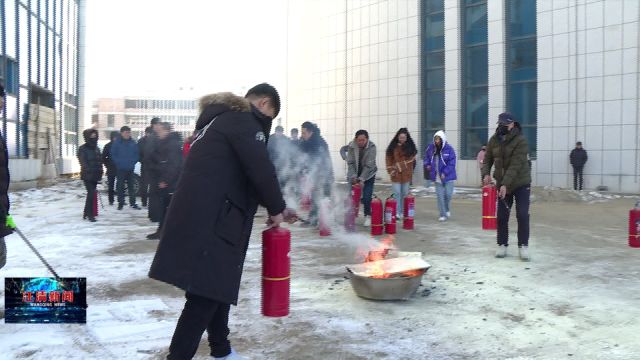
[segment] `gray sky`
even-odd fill
[[[193,88],[196,96],[217,91],[240,91],[258,83],[266,81],[283,90],[285,86],[286,56],[286,0],[172,0],[89,0],[87,6],[87,25],[86,74],[87,100],[103,97],[114,97],[138,95],[190,96],[188,92],[178,90]]]

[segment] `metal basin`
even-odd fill
[[[375,278],[358,275],[347,269],[350,274],[350,282],[356,294],[363,298],[375,300],[408,300],[417,290],[424,274],[428,268],[426,269],[421,269],[419,275],[408,277]]]

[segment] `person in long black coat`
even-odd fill
[[[161,122],[157,133],[158,141],[154,153],[148,156],[153,159],[149,162],[154,166],[146,170],[152,173],[155,182],[151,184],[150,194],[156,195],[161,202],[161,212],[159,224],[157,230],[153,233],[146,236],[148,240],[159,239],[160,233],[171,197],[174,192],[181,171],[182,159],[182,141],[179,133],[171,131],[171,124],[167,122]]]
[[[168,359],[190,359],[195,353],[204,330],[208,331],[212,357],[223,357],[233,352],[228,339],[228,317],[230,304],[237,304],[242,271],[255,214],[259,203],[267,209],[271,226],[278,226],[283,220],[292,221],[295,215],[286,208],[278,183],[274,167],[269,159],[266,144],[272,121],[279,111],[280,101],[276,89],[267,84],[261,84],[249,90],[245,99],[226,92],[203,97],[200,101],[200,113],[196,126],[199,134],[192,144],[189,155],[186,159],[166,216],[158,247],[149,273],[150,277],[176,286],[186,291],[186,302],[172,339]]]
[[[109,205],[113,205],[115,198],[115,182],[117,174],[117,170],[115,165],[111,157],[111,148],[114,142],[118,139],[119,135],[119,131],[112,131],[110,134],[110,142],[105,145],[102,151],[102,160],[103,164],[106,168],[107,181],[108,195],[108,199]]]
[[[83,219],[88,219],[92,222],[96,221],[93,210],[93,205],[95,200],[97,183],[101,180],[103,173],[103,169],[101,153],[97,145],[98,137],[98,132],[94,129],[87,129],[82,132],[86,144],[79,147],[77,155],[81,168],[81,178],[84,182],[85,187],[87,191],[87,195],[84,208]]]

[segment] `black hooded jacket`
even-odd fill
[[[257,206],[261,203],[271,215],[279,214],[286,208],[276,176],[276,172],[267,152],[266,143],[272,121],[257,110],[244,98],[228,93],[219,93],[203,97],[200,101],[201,114],[195,127],[200,132],[193,142],[189,154],[184,161],[182,172],[167,212],[160,241],[149,273],[150,277],[176,286],[191,293],[228,304],[237,304],[241,275]]]
[[[570,163],[573,167],[578,168],[583,168],[588,159],[587,151],[583,148],[577,149],[579,148],[575,148],[571,151],[570,156]]]
[[[114,141],[116,141],[119,136],[119,132],[113,130],[110,135],[110,142],[105,145],[102,152],[102,161],[107,170],[107,175],[112,176],[116,176],[117,172],[115,165],[111,157],[111,148]]]
[[[176,132],[172,132],[164,139],[158,138],[152,153],[147,155],[145,165],[150,173],[151,178],[155,180],[153,185],[156,189],[158,183],[163,182],[167,183],[169,192],[174,192],[181,170],[182,162],[182,143],[180,134]]]
[[[101,180],[103,173],[102,159],[100,151],[97,145],[98,138],[91,139],[90,137],[93,133],[97,134],[97,130],[93,129],[87,129],[83,131],[84,142],[86,143],[79,147],[77,155],[81,168],[81,179],[86,181],[97,182]]]

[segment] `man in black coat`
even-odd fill
[[[108,190],[108,197],[109,205],[113,205],[115,197],[115,182],[117,174],[117,170],[111,156],[111,148],[113,144],[119,137],[119,132],[113,130],[110,134],[110,142],[105,145],[102,152],[102,161],[106,169],[107,180]]]
[[[571,151],[570,156],[570,164],[572,165],[574,174],[574,190],[582,190],[583,186],[583,172],[584,166],[588,159],[587,151],[582,147],[582,142],[577,142],[575,148]]]
[[[158,143],[158,138],[157,134],[160,129],[161,118],[157,117],[151,118],[151,131],[146,135],[146,139],[141,150],[143,154],[149,154],[140,159],[144,160],[143,168],[145,168],[144,175],[144,181],[149,189],[153,183],[157,182],[157,177],[155,177],[151,171],[146,171],[146,168],[152,168],[157,166],[157,164],[152,164],[153,160],[152,154],[154,153]],[[158,193],[150,191],[145,195],[148,208],[148,217],[153,222],[159,222],[162,214],[162,201],[159,197]]]
[[[274,167],[269,159],[266,144],[272,121],[279,111],[280,101],[278,93],[270,84],[260,84],[250,89],[245,98],[228,93],[219,93],[203,97],[200,101],[200,114],[195,128],[200,131],[192,145],[167,213],[158,247],[149,273],[150,277],[176,286],[186,291],[187,301],[180,317],[170,345],[168,359],[191,359],[195,353],[204,330],[208,331],[212,357],[222,358],[233,353],[228,339],[228,317],[230,304],[237,304],[242,271],[255,213],[259,203],[268,210],[270,226],[278,226],[282,221],[295,221],[295,214],[286,208],[278,183]]]
[[[97,183],[102,179],[103,169],[102,158],[97,144],[98,140],[98,131],[94,129],[87,129],[82,132],[86,143],[79,147],[77,155],[81,168],[81,179],[83,180],[87,193],[83,215],[83,219],[88,219],[92,222],[96,221],[93,208],[96,194]]]
[[[4,137],[0,133],[0,270],[6,263],[7,251],[4,237],[13,233],[13,229],[7,226],[7,219],[9,216],[10,205],[8,195],[8,189],[10,181],[10,176],[8,166],[8,153]],[[5,93],[4,88],[0,84],[0,113],[4,109]]]
[[[150,190],[149,188],[150,184],[149,179],[148,161],[151,155],[150,153],[146,153],[147,146],[147,142],[154,141],[153,136],[153,130],[152,126],[148,126],[145,130],[145,135],[138,140],[139,153],[140,155],[141,171],[139,185],[139,194],[141,198],[141,202],[143,207],[147,207],[147,202]]]
[[[180,174],[182,162],[182,144],[179,132],[171,132],[171,124],[167,122],[161,122],[156,134],[158,138],[154,153],[147,155],[151,165],[147,170],[155,181],[151,184],[150,194],[156,195],[160,201],[162,210],[158,227],[155,233],[147,235],[147,239],[154,240],[159,238],[165,215]]]

